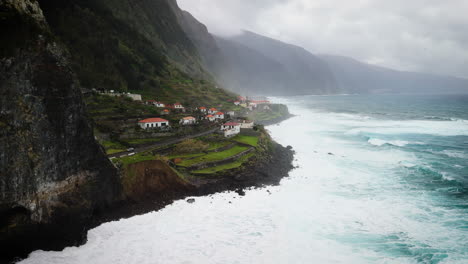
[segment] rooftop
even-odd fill
[[[235,122],[227,122],[229,123],[225,123],[224,126],[240,126],[240,124]]]
[[[157,123],[164,122],[168,122],[170,121],[160,118],[147,118],[149,119],[145,119],[138,122],[141,123]]]

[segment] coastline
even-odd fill
[[[188,179],[189,187],[178,185],[168,187],[153,194],[149,193],[143,194],[141,199],[124,199],[107,208],[95,211],[88,219],[74,219],[68,216],[63,216],[55,223],[38,227],[30,232],[30,236],[18,238],[13,245],[19,245],[25,241],[30,241],[25,248],[6,248],[10,253],[5,262],[0,259],[0,263],[10,263],[26,258],[33,250],[49,250],[58,251],[71,246],[79,246],[87,243],[87,231],[104,223],[118,220],[160,210],[176,201],[189,198],[188,202],[192,202],[194,198],[211,195],[216,193],[232,191],[244,196],[244,189],[278,185],[282,179],[288,176],[293,167],[292,163],[294,156],[294,152],[290,146],[285,147],[271,140],[272,148],[265,159],[248,165],[244,168],[225,173],[216,178],[198,180]],[[278,123],[291,117],[291,115],[279,121],[273,123]]]

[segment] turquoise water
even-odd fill
[[[468,96],[400,96],[374,95],[370,96],[313,96],[273,98],[277,102],[285,103],[296,116],[280,124],[268,127],[274,139],[284,145],[291,145],[296,150],[295,163],[298,167],[279,186],[249,190],[243,198],[234,193],[222,193],[207,197],[197,197],[194,204],[178,201],[160,211],[104,224],[88,232],[88,243],[79,247],[71,247],[59,252],[35,251],[24,263],[246,263],[387,263],[464,264],[468,262]]]

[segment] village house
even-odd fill
[[[179,103],[176,103],[173,105],[174,109],[184,109],[183,105]]]
[[[224,113],[222,112],[216,112],[218,113],[214,113],[216,114],[214,115],[216,119],[224,119]]]
[[[216,120],[215,116],[214,116],[210,114],[211,115],[207,115],[206,118],[208,120],[211,122],[215,121]]]
[[[164,109],[161,113],[162,115],[166,115],[170,114],[170,111],[168,109]]]
[[[209,114],[215,114],[218,110],[215,108],[210,108],[208,111]]]
[[[253,129],[254,125],[254,121],[246,120],[244,120],[241,124],[241,128],[246,129]]]
[[[185,117],[180,120],[180,124],[183,125],[191,125],[196,124],[196,118],[194,117],[188,116],[190,117]]]
[[[237,106],[241,104],[241,102],[240,101],[236,101],[233,103]]]
[[[207,112],[207,108],[205,107],[199,107],[199,111],[203,113],[206,113]]]
[[[228,122],[230,123],[226,123],[221,126],[221,130],[223,133],[225,137],[231,137],[236,135],[240,133],[241,124],[234,122]]]
[[[146,100],[144,103],[147,105],[155,105],[156,103],[156,101],[154,100]]]
[[[169,127],[169,121],[161,118],[148,118],[150,119],[145,119],[138,122],[138,124],[142,129],[146,129],[163,128]]]

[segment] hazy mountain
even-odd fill
[[[422,73],[398,71],[361,62],[348,57],[328,55],[321,55],[320,58],[327,62],[334,75],[341,90],[347,93],[468,93],[468,80],[460,78],[445,76],[441,76]]]
[[[281,64],[286,70],[282,75],[285,79],[287,83],[287,92],[295,94],[330,94],[339,92],[338,88],[331,71],[326,63],[319,58],[303,48],[253,33],[245,30],[242,34],[229,38],[234,42],[239,43],[248,47]]]

